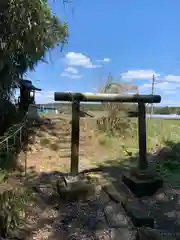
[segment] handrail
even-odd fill
[[[14,135],[15,137],[15,134],[19,132],[24,126],[24,122],[22,126],[21,124],[21,127],[18,129],[12,134],[6,137],[5,136],[5,140],[4,138],[0,143],[0,145],[5,142],[9,139],[13,137]]]
[[[9,150],[9,140],[13,138],[14,136],[14,139],[17,135],[18,133],[19,135],[19,136],[21,144],[22,144],[22,129],[25,127],[26,123],[26,117],[25,117],[22,122],[21,124],[20,122],[20,127],[17,129],[12,133],[11,133],[7,136],[3,136],[4,139],[0,141],[0,149],[3,149],[4,145],[3,145],[5,142],[6,146],[5,146],[7,153]],[[15,138],[14,140],[14,145],[15,143]]]

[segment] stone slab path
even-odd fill
[[[33,194],[33,202],[27,211],[27,219],[22,225],[16,233],[17,239],[30,240],[34,239],[39,240],[87,240],[112,240],[120,239],[124,240],[135,239],[136,233],[130,221],[121,205],[111,201],[107,194],[103,190],[102,186],[98,183],[96,186],[94,195],[84,199],[74,202],[63,202],[56,193],[54,184],[57,180],[59,176],[58,173],[50,174],[44,173],[41,177],[29,179],[29,182],[34,190]]]

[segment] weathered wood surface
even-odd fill
[[[55,92],[54,95],[54,100],[57,101],[69,101],[94,102],[123,102],[146,103],[160,103],[161,101],[161,97],[158,95],[140,95],[136,94],[132,95],[126,94],[106,94],[108,93],[102,94],[95,94],[77,93],[59,92]]]
[[[78,173],[79,163],[79,147],[80,129],[80,123],[79,125],[80,117],[80,102],[78,101],[73,101],[72,106],[72,120],[71,141],[71,171],[72,175],[76,175]]]

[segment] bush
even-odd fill
[[[105,132],[109,135],[113,136],[126,135],[130,127],[131,121],[128,119],[121,118],[116,116],[110,116],[108,117],[101,117],[101,118],[97,120],[97,127],[101,132]]]
[[[30,198],[30,194],[25,190],[23,189],[13,190],[15,189],[11,190],[6,190],[2,193],[0,195],[0,236],[2,237],[6,237],[11,234],[10,233],[14,231],[15,229],[21,222],[24,218],[25,214],[25,207]]]
[[[136,109],[136,105],[134,104],[120,103],[102,103],[103,105],[103,109],[108,113],[106,117],[99,118],[97,121],[97,129],[101,131],[101,132],[105,132],[109,135],[116,136],[123,135],[123,136],[128,133],[132,123],[130,119],[126,117],[130,116],[129,115],[129,111],[135,111]],[[129,91],[130,90],[134,91],[138,91],[138,89],[136,86],[132,86],[124,84],[116,83],[113,80],[113,78],[110,73],[107,82],[104,88],[103,87],[100,91],[104,93],[115,94],[113,93],[119,94],[123,94]]]

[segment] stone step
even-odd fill
[[[58,151],[58,153],[70,153],[71,151],[71,149],[65,148],[67,149],[60,148]],[[85,150],[81,149],[80,148],[79,153],[85,153]]]
[[[109,234],[107,234],[111,236],[106,238],[101,238],[101,237],[97,239],[106,239],[121,240],[137,240],[137,231],[134,229],[128,228],[129,227],[125,228],[116,228],[108,229]],[[103,231],[105,231],[104,229]]]
[[[71,141],[71,136],[64,136],[60,135],[59,138],[59,140],[64,139],[62,140],[67,140]],[[86,137],[80,137],[80,139],[78,140],[82,141],[86,140]]]
[[[71,142],[69,141],[61,141],[56,143],[59,147],[60,148],[67,148],[67,147],[71,148]],[[86,142],[81,142],[80,140],[79,145],[80,147],[89,146],[91,145]]]
[[[117,181],[113,183],[115,184],[110,184],[103,187],[104,191],[108,194],[111,200],[117,203],[120,203],[126,212],[126,213],[131,220],[135,227],[140,227],[144,226],[153,227],[154,225],[154,218],[150,216],[150,212],[151,213],[147,207],[137,199],[122,181]]]
[[[165,188],[159,189],[159,190],[155,195],[150,198],[143,198],[142,200],[151,213],[155,220],[155,228],[158,229],[163,229],[163,231],[170,233],[175,232],[180,230],[179,220],[178,222],[179,216],[180,202],[180,198],[179,194],[178,194],[171,189],[168,189],[168,186],[163,187]],[[179,238],[180,240],[180,236],[179,234]]]
[[[71,156],[71,151],[66,149],[66,150],[61,149],[61,151],[59,151],[58,156],[64,158],[70,158]],[[84,156],[85,152],[84,151],[80,151],[79,154],[79,156]]]
[[[173,233],[164,232],[163,230],[158,230],[150,228],[146,228],[142,227],[144,228],[139,228],[137,232],[137,238],[135,239],[140,240],[175,240],[180,239],[180,233],[177,232]]]
[[[134,199],[134,196],[129,190],[123,182],[118,180],[119,181],[115,181],[111,184],[108,184],[103,187],[104,191],[107,193],[111,200],[116,202],[117,203],[121,203],[125,202],[129,199]]]
[[[133,227],[132,223],[128,217],[121,204],[122,203],[117,204],[111,201],[110,203],[105,206],[104,210],[107,221],[110,228],[117,228],[124,227],[128,228],[129,227]]]
[[[153,228],[154,226],[154,219],[151,215],[151,213],[145,205],[138,199],[132,199],[134,200],[129,200],[123,203],[122,204],[127,214],[130,218],[135,227],[149,227]]]

